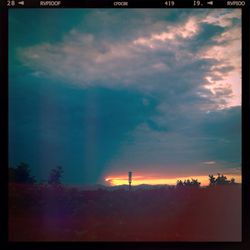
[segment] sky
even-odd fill
[[[21,162],[29,163],[32,173],[40,180],[46,180],[51,169],[59,165],[64,169],[63,183],[79,185],[96,184],[116,185],[126,183],[128,171],[132,171],[135,181],[154,184],[174,181],[179,178],[190,177],[204,178],[210,174],[222,173],[240,178],[241,172],[241,9],[59,9],[10,9],[9,14],[9,166],[15,166]]]

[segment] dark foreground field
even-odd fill
[[[42,185],[22,185],[10,184],[9,189],[9,241],[16,241],[241,241],[241,185],[236,185],[208,188],[191,188],[187,187],[182,189],[170,188],[162,188],[151,190],[134,190],[130,192],[125,190],[109,190],[81,191],[73,188],[57,187]]]

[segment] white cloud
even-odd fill
[[[239,28],[235,33],[239,33],[238,34],[237,38],[233,38],[230,40],[228,36],[227,43],[222,42],[221,38],[225,35],[228,31],[219,36],[218,39],[222,44],[211,46],[201,53],[201,57],[207,59],[214,59],[218,61],[217,65],[211,68],[211,71],[206,74],[208,75],[204,78],[207,80],[206,88],[210,89],[212,92],[216,92],[216,88],[220,87],[221,88],[230,88],[233,95],[228,98],[226,96],[228,103],[227,107],[241,105],[241,44],[241,36]],[[224,72],[223,68],[233,68],[227,72]],[[217,76],[217,80],[213,80],[213,76]]]
[[[208,162],[203,162],[203,164],[209,165],[213,165],[217,163],[214,161],[206,161]]]
[[[203,21],[205,23],[219,25],[219,26],[224,27],[231,26],[234,18],[239,19],[239,18],[241,14],[241,10],[239,9],[235,9],[229,12],[224,12],[223,14],[223,11],[217,9],[212,12],[212,15],[208,15]]]
[[[180,24],[176,25],[166,25],[166,31],[151,34],[151,36],[147,37],[140,37],[133,41],[134,44],[139,45],[146,46],[152,49],[157,48],[157,46],[160,46],[159,42],[167,42],[177,44],[179,43],[175,40],[179,38],[186,39],[187,39],[191,38],[198,33],[199,29],[199,27],[197,23],[198,20],[193,17],[190,17],[186,22],[184,25]]]
[[[200,107],[205,110],[240,105],[241,92],[239,87],[241,82],[240,75],[241,64],[240,51],[240,30],[238,26],[226,30],[215,37],[211,38],[215,45],[201,47],[195,52],[188,42],[199,34],[202,24],[206,23],[219,25],[225,27],[232,24],[232,19],[241,16],[239,11],[226,12],[217,10],[194,16],[187,16],[185,22],[168,23],[167,21],[152,21],[152,15],[145,11],[146,21],[146,26],[136,32],[130,27],[132,36],[122,37],[113,40],[104,35],[83,32],[79,29],[72,29],[61,42],[53,43],[42,43],[26,48],[19,48],[19,56],[22,63],[36,72],[44,72],[40,75],[61,80],[65,82],[86,88],[90,86],[102,86],[112,88],[135,88],[145,91],[166,93],[166,97],[172,96],[171,91],[179,96],[183,94],[197,96],[206,101]],[[105,19],[106,25],[110,30],[115,24],[107,13],[93,11],[89,16],[101,20]],[[226,91],[218,93],[219,88],[232,89],[231,93]],[[115,16],[115,21],[119,22],[119,16]],[[233,67],[227,72],[223,69]],[[136,23],[140,20],[132,20]],[[139,12],[143,16],[143,11]]]

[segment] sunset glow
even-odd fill
[[[208,175],[203,175],[199,176],[192,176],[176,177],[172,178],[151,176],[133,176],[132,185],[139,185],[143,184],[154,185],[175,185],[178,179],[183,181],[187,179],[198,179],[198,180],[201,184],[201,186],[205,186],[209,184],[209,180]],[[125,176],[110,176],[106,178],[105,177],[105,181],[109,183],[112,186],[127,185],[128,183],[128,177],[124,175]],[[225,174],[228,180],[232,178],[234,178],[237,183],[241,183],[241,176],[239,175],[230,175]]]

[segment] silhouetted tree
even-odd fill
[[[61,184],[61,180],[63,172],[63,170],[61,166],[57,166],[57,167],[51,170],[50,175],[48,180],[48,184],[57,185]]]
[[[178,179],[176,186],[179,187],[200,187],[200,185],[201,183],[197,181],[199,180],[195,179],[191,179],[191,182],[190,179],[188,179],[183,181],[179,180]]]
[[[209,184],[210,186],[214,186],[216,183],[216,179],[213,175],[209,175]]]
[[[235,179],[233,178],[230,180],[226,179],[228,178],[222,174],[218,173],[217,175],[218,175],[216,179],[213,175],[209,175],[209,186],[221,185],[234,184],[235,184]]]
[[[177,187],[179,188],[184,187],[184,183],[180,180],[177,180],[176,188]]]
[[[9,180],[10,182],[21,183],[27,183],[32,184],[36,182],[35,177],[33,176],[31,176],[31,171],[29,165],[26,163],[22,162],[15,168],[9,168]]]
[[[191,182],[188,178],[187,180],[184,180],[184,186],[191,186]]]
[[[230,183],[231,184],[236,184],[235,179],[236,178],[231,178]]]
[[[199,187],[201,183],[197,181],[199,180],[195,179],[191,179],[191,181],[188,179],[184,181],[184,186],[193,187]]]
[[[191,181],[190,185],[193,187],[200,187],[200,183],[201,184],[198,180],[199,179],[191,179]]]
[[[216,180],[216,184],[219,185],[223,185],[231,183],[229,182],[231,181],[227,180],[227,177],[222,174],[221,176],[218,172],[218,176]]]

